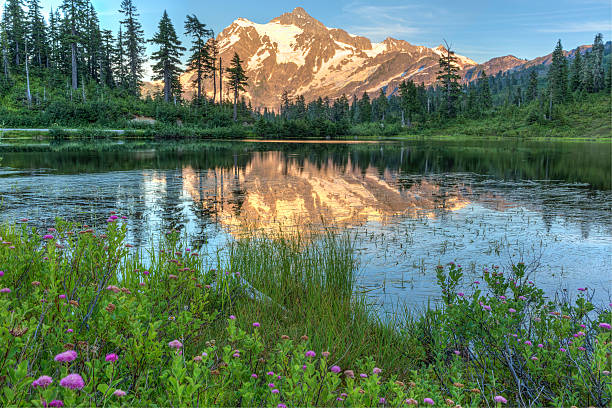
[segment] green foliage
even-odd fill
[[[151,57],[156,62],[152,68],[155,75],[152,79],[162,80],[164,84],[163,93],[164,91],[164,101],[169,102],[172,95],[176,98],[180,99],[182,91],[179,80],[179,76],[182,71],[180,58],[185,48],[181,46],[181,41],[179,40],[173,25],[166,11],[164,13],[159,23],[157,32],[151,40],[149,41],[159,46],[158,51],[154,52]]]
[[[435,405],[481,406],[502,395],[512,405],[569,406],[610,405],[612,388],[609,369],[612,344],[610,308],[598,309],[582,291],[574,301],[546,299],[523,264],[515,264],[507,274],[495,266],[483,270],[479,281],[465,283],[461,265],[438,266],[436,273],[443,299],[438,306],[386,326],[375,321],[361,295],[355,293],[353,249],[349,241],[329,235],[320,240],[259,237],[235,242],[226,255],[211,255],[218,259],[214,270],[204,247],[188,247],[175,231],[165,235],[156,250],[145,252],[126,243],[126,220],[112,213],[105,228],[95,229],[57,220],[55,226],[39,233],[26,223],[0,226],[0,267],[0,333],[3,357],[1,404],[42,406],[58,399],[68,406],[100,405],[305,406],[398,406],[431,398]],[[67,374],[78,374],[82,382],[67,386]]]
[[[119,76],[133,96],[138,95],[140,88],[143,75],[143,64],[145,61],[144,32],[138,18],[139,14],[132,0],[122,0],[119,12],[124,15],[124,20],[119,21],[126,30],[121,32],[121,41],[119,45],[121,56],[117,64],[119,66],[118,70],[126,76]]]
[[[229,77],[229,89],[233,91],[234,97],[233,103],[234,109],[233,119],[237,122],[237,108],[238,102],[239,92],[244,92],[248,84],[247,82],[248,78],[242,65],[243,61],[242,61],[237,53],[235,53],[231,61],[230,66],[227,70]]]
[[[213,32],[207,29],[205,24],[201,23],[195,15],[188,15],[185,24],[185,34],[192,37],[193,46],[189,49],[192,53],[187,62],[188,69],[186,70],[195,72],[196,78],[191,82],[196,86],[197,92],[196,96],[198,101],[202,98],[202,82],[207,72],[207,66],[211,58],[206,42],[206,39],[212,36]]]

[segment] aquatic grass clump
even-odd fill
[[[266,327],[273,328],[266,335],[274,333],[275,339],[283,335],[298,338],[306,334],[318,348],[338,352],[343,358],[336,363],[344,363],[369,356],[379,361],[384,360],[389,367],[400,368],[403,364],[403,356],[396,349],[410,350],[415,343],[400,336],[392,321],[383,321],[366,296],[358,291],[356,284],[357,263],[353,243],[349,236],[326,233],[322,235],[313,233],[298,235],[257,235],[240,239],[230,245],[224,269],[237,273],[252,289],[252,300],[245,299],[237,305],[237,313],[265,322]]]

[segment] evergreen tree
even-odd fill
[[[138,19],[139,15],[135,6],[132,0],[122,0],[120,12],[126,17],[120,22],[125,29],[123,33],[122,43],[125,59],[127,65],[125,82],[129,91],[134,95],[139,95],[143,74],[144,53],[145,51],[144,42],[145,44],[144,32]]]
[[[206,44],[206,39],[212,35],[212,31],[208,30],[205,24],[201,23],[195,15],[188,16],[185,25],[185,34],[191,36],[193,44],[192,48],[190,50],[192,53],[187,63],[188,69],[190,71],[195,71],[196,77],[193,82],[197,90],[197,100],[200,101],[202,97],[202,87],[210,58]]]
[[[180,64],[180,58],[185,48],[181,46],[181,41],[179,40],[174,27],[165,9],[158,26],[158,31],[150,41],[159,46],[159,50],[152,54],[152,59],[157,62],[152,68],[155,75],[153,79],[158,80],[163,80],[164,84],[163,94],[165,103],[170,100],[170,96],[174,94],[173,89],[176,89],[178,79],[182,71],[179,66]]]
[[[304,119],[306,112],[306,108],[305,97],[302,95],[298,95],[296,99],[295,106],[295,118],[300,119]]]
[[[233,117],[234,121],[237,121],[237,105],[239,93],[241,91],[245,91],[245,86],[247,86],[247,81],[248,79],[242,66],[242,62],[239,57],[237,53],[235,53],[231,61],[230,66],[227,70],[229,78],[229,89],[234,92],[234,106]]]
[[[113,50],[113,60],[114,74],[117,79],[115,84],[127,88],[126,78],[127,76],[126,53],[125,48],[125,43],[123,33],[123,28],[120,23],[118,34],[116,40],[115,46]]]
[[[414,115],[419,109],[419,104],[417,92],[417,88],[412,80],[407,80],[400,83],[399,87],[399,91],[401,100],[402,118],[402,124],[411,128]]]
[[[350,108],[350,114],[351,122],[354,123],[359,122],[360,115],[359,112],[359,103],[357,98],[355,94],[354,93],[352,100]]]
[[[216,81],[217,77],[217,59],[219,56],[219,52],[217,42],[214,36],[214,34],[211,30],[210,34],[211,38],[207,41],[206,45],[207,51],[207,58],[205,62],[205,68],[209,77],[212,77],[213,85],[213,104],[215,103],[217,91]]]
[[[440,83],[445,103],[444,110],[447,117],[452,117],[456,116],[457,108],[457,102],[460,92],[460,87],[459,82],[460,77],[457,73],[459,69],[458,63],[458,59],[455,55],[455,52],[451,50],[448,44],[446,44],[445,53],[440,57],[439,62],[440,69],[437,74],[437,79]]]
[[[386,95],[383,89],[381,87],[380,91],[379,96],[376,100],[376,109],[377,113],[376,116],[377,120],[385,121],[385,119],[389,106],[388,100]]]
[[[24,54],[26,35],[26,22],[25,13],[22,7],[22,0],[7,0],[2,18],[3,18],[3,25],[6,35],[8,43],[9,61],[16,68],[20,66],[24,60]]]
[[[86,69],[86,75],[90,78],[96,81],[100,81],[100,67],[102,43],[102,38],[100,30],[98,17],[93,5],[89,4],[89,6],[86,10],[84,24],[85,22],[83,41],[83,52],[82,52]]]
[[[9,76],[9,43],[8,39],[7,32],[2,22],[0,22],[0,51],[2,55],[3,79],[5,83],[8,82]]]
[[[359,103],[359,121],[363,123],[366,122],[370,122],[372,119],[372,110],[370,98],[365,90]]]
[[[605,74],[605,90],[609,93],[612,89],[612,58],[608,58],[608,68]]]
[[[567,63],[560,40],[559,40],[552,55],[552,62],[549,71],[547,81],[548,79],[548,88],[550,103],[558,104],[563,103],[567,100],[568,94],[568,72]]]
[[[538,75],[535,69],[531,69],[529,76],[529,81],[527,90],[526,97],[528,101],[533,101],[537,99],[538,95]]]
[[[583,66],[581,53],[579,47],[576,51],[574,59],[571,67],[570,74],[569,87],[572,92],[580,90],[582,86]]]
[[[80,25],[82,21],[83,6],[84,4],[83,0],[64,0],[61,7],[64,15],[63,25],[64,29],[62,35],[62,40],[70,45],[70,55],[71,81],[72,89],[75,90],[78,88],[78,45],[81,41],[81,37],[79,31]]]
[[[49,42],[48,40],[49,50],[49,65],[54,71],[58,69],[61,63],[60,51],[61,35],[60,24],[61,18],[58,9],[54,12],[51,8],[49,16],[49,27],[48,34]]]
[[[101,33],[100,67],[100,82],[109,87],[115,87],[113,72],[114,39],[111,30],[103,30]]]
[[[30,0],[28,3],[28,35],[30,54],[34,57],[33,59],[36,65],[40,68],[48,65],[48,58],[47,31],[44,19],[41,12],[40,4],[40,0]]]
[[[480,105],[483,110],[487,110],[491,108],[493,104],[492,99],[490,88],[489,78],[483,70],[482,75],[478,82],[479,84],[479,99]]]
[[[291,106],[291,99],[288,90],[283,90],[283,92],[281,96],[281,101],[280,112],[281,116],[285,119],[289,119],[290,110]]]
[[[591,52],[592,56],[592,64],[593,88],[593,92],[597,92],[605,88],[605,78],[603,62],[604,50],[603,37],[601,33],[598,33],[595,37]]]

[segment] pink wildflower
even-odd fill
[[[609,323],[601,323],[600,322],[599,327],[610,330],[612,327]]]
[[[113,392],[114,397],[115,396],[118,397],[122,397],[126,395],[126,392],[120,389],[118,389]]]
[[[330,372],[331,370],[332,372],[337,374],[341,372],[341,368],[339,366],[335,365],[330,368]]]
[[[67,388],[73,389],[82,389],[84,386],[84,381],[80,375],[78,374],[70,374],[60,380],[60,386]]]
[[[32,385],[34,387],[40,387],[44,388],[51,384],[54,380],[49,376],[43,375],[33,382]]]
[[[11,289],[7,288],[2,288],[1,290],[0,288],[0,293],[10,293],[11,291]]]
[[[260,323],[259,322],[255,322],[251,325],[253,325],[253,327],[260,327]]]
[[[433,399],[429,398],[424,398],[423,402],[430,405],[434,405],[435,403]]]
[[[500,395],[494,397],[494,401],[498,403],[506,404],[508,402],[507,399],[502,396],[498,396]]]
[[[179,349],[183,347],[183,345],[180,341],[176,340],[174,340],[168,343],[168,345],[172,348]]]
[[[310,350],[305,353],[306,358],[307,357],[315,357],[316,355],[316,353],[314,351]]]
[[[62,353],[58,354],[54,357],[54,360],[60,362],[70,362],[74,361],[77,357],[77,352],[73,350],[69,350]]]
[[[113,353],[109,354],[107,354],[105,358],[105,361],[110,362],[115,362],[119,359],[118,358],[117,354]]]

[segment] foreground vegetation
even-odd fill
[[[111,213],[106,228],[94,229],[57,220],[56,225],[37,232],[26,220],[0,226],[0,266],[0,310],[3,363],[1,367],[1,405],[68,406],[170,405],[175,406],[396,406],[413,404],[444,406],[538,405],[557,406],[609,405],[612,391],[610,377],[611,311],[590,304],[585,287],[579,289],[576,301],[545,298],[520,263],[504,274],[496,267],[483,271],[481,281],[464,283],[461,266],[452,264],[436,269],[443,301],[420,313],[382,321],[356,288],[353,249],[349,240],[331,235],[318,239],[249,238],[235,242],[224,253],[206,254],[205,248],[189,248],[176,232],[168,231],[156,250],[138,251],[125,241],[128,220]]]

